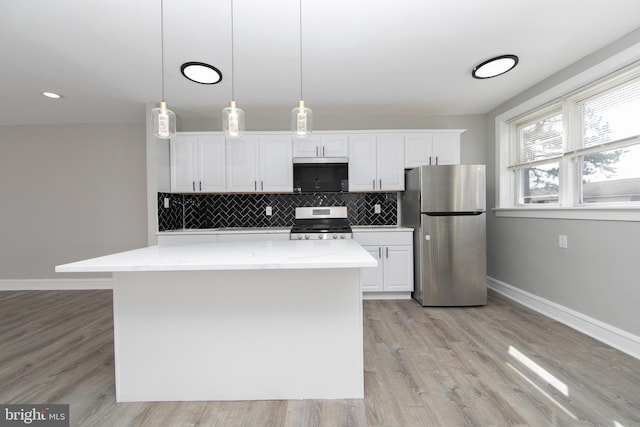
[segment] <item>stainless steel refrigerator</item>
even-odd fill
[[[435,166],[422,166],[406,172],[405,190],[401,196],[401,224],[414,228],[414,291],[412,295],[422,306],[469,306],[486,304],[487,298],[485,165],[439,165]]]

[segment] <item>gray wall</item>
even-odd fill
[[[124,124],[13,126],[0,126],[0,279],[35,279],[97,277],[101,275],[64,275],[53,272],[55,265],[134,248],[146,246],[146,179],[145,156],[145,124]]]
[[[496,217],[493,212],[489,212],[487,225],[488,241],[488,273],[491,277],[634,334],[640,335],[640,323],[637,316],[640,297],[640,222],[577,220],[565,220]],[[495,156],[496,152],[495,117],[516,106],[617,54],[626,48],[640,42],[640,30],[635,32],[546,79],[486,115],[488,207],[495,206],[496,195]],[[558,249],[558,234],[567,234],[569,244],[567,249]]]

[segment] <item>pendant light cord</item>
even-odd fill
[[[233,0],[231,0],[231,79],[232,101],[235,101],[234,78],[234,68],[235,70],[234,63],[234,4]]]
[[[300,99],[303,100],[303,70],[303,59],[302,36],[302,0],[300,0],[299,3],[299,37],[300,59]]]
[[[161,7],[161,72],[162,94],[162,101],[165,102],[165,87],[164,83],[165,79],[164,62],[164,13],[163,0],[160,1]]]

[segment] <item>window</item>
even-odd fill
[[[637,65],[509,120],[499,121],[498,135],[501,142],[501,156],[500,185],[501,208],[518,207],[563,209],[578,207],[597,207],[601,208],[632,207],[640,208],[640,66]]]
[[[521,120],[514,122],[513,127],[515,146],[513,160],[510,168],[515,173],[516,203],[522,205],[537,203],[559,203],[559,181],[560,159],[564,153],[563,142],[562,113],[559,106],[554,106],[551,110],[538,113],[533,117],[528,116]]]

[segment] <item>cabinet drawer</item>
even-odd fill
[[[395,230],[379,231],[365,231],[354,229],[353,232],[354,239],[363,246],[368,245],[368,246],[375,245],[413,245],[413,234],[412,230],[405,230],[399,231]]]

